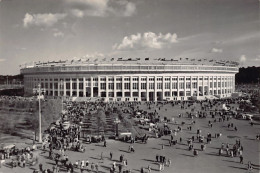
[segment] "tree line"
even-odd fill
[[[258,67],[252,66],[254,67],[250,67],[244,68],[245,67],[239,68],[239,72],[237,73],[235,77],[236,79],[236,83],[239,84],[250,84],[254,83],[255,84],[259,82],[260,84],[260,67]]]

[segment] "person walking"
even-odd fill
[[[140,172],[143,173],[144,173],[144,168],[142,166]]]
[[[101,152],[101,155],[100,160],[103,160],[103,152]]]
[[[85,162],[86,169],[88,170],[89,162],[87,159]]]
[[[120,163],[118,166],[119,173],[123,172],[122,171],[122,165]]]
[[[162,163],[162,172],[164,169],[164,163]]]
[[[80,173],[83,173],[84,171],[84,167],[82,165],[80,168]]]
[[[149,164],[147,169],[148,171],[148,173],[151,173],[151,168]]]
[[[93,162],[91,164],[91,171],[94,172],[95,166]]]
[[[160,163],[158,164],[159,168],[160,173],[162,170],[162,164]]]
[[[247,165],[248,172],[249,170],[250,172],[253,168],[251,162],[249,161]]]
[[[124,163],[125,168],[128,164],[127,159],[125,159],[124,162]]]
[[[114,171],[112,167],[110,169],[110,173],[114,173]]]
[[[112,160],[113,154],[114,153],[110,152],[110,160]]]
[[[116,162],[113,162],[113,163],[112,167],[114,172],[115,172],[116,166]]]
[[[39,169],[41,173],[43,170],[43,166],[41,162],[39,165]]]
[[[96,172],[98,173],[99,171],[99,167],[98,162],[96,165],[95,163]]]
[[[240,155],[240,164],[243,164],[243,157],[244,156]]]
[[[52,168],[53,173],[55,173],[56,168],[55,168],[54,164]]]
[[[171,159],[168,159],[167,163],[168,161],[168,167],[170,167],[171,163]]]

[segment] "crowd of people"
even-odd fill
[[[1,169],[3,162],[4,164],[6,160],[10,160],[10,162],[6,164],[11,168],[19,167],[24,168],[27,166],[32,166],[37,164],[38,162],[38,157],[34,152],[35,149],[36,151],[36,145],[34,145],[30,148],[31,147],[21,147],[19,148],[14,145],[8,145],[10,146],[6,146],[6,147],[0,154],[0,167]]]
[[[122,110],[128,114],[132,124],[139,127],[143,127],[148,124],[154,124],[146,131],[142,130],[143,135],[132,134],[130,138],[130,144],[128,152],[134,154],[138,152],[134,147],[134,143],[141,139],[141,143],[145,145],[150,142],[148,138],[154,138],[169,137],[169,147],[180,145],[186,145],[187,149],[195,157],[199,156],[199,152],[206,152],[206,148],[213,143],[221,138],[223,131],[215,131],[211,130],[217,123],[221,124],[228,129],[239,130],[233,120],[239,114],[235,110],[234,104],[239,104],[241,98],[236,99],[209,100],[201,101],[178,101],[174,102],[170,101],[158,102],[122,102],[118,103],[114,102],[109,103],[99,102],[89,102],[79,103],[70,101],[65,103],[64,109],[59,120],[51,125],[47,130],[41,148],[42,152],[47,152],[50,159],[52,159],[55,163],[52,168],[48,167],[44,168],[43,164],[38,160],[38,156],[35,156],[30,148],[19,150],[12,153],[6,152],[2,155],[1,160],[10,159],[9,155],[13,155],[10,164],[12,168],[17,166],[24,167],[27,165],[34,165],[39,164],[39,169],[34,170],[34,172],[55,173],[64,170],[69,173],[77,171],[83,172],[86,171],[99,172],[101,166],[99,162],[90,162],[88,158],[81,160],[73,158],[68,154],[68,151],[85,152],[85,148],[81,133],[82,128],[81,124],[86,115],[96,112],[100,108],[114,111],[118,109]],[[223,156],[233,158],[239,158],[239,163],[244,164],[244,158],[243,154],[244,148],[239,138],[234,144],[228,143],[222,143],[217,152],[219,156]],[[109,154],[110,161],[112,166],[109,169],[110,173],[119,172],[131,172],[126,156],[120,154],[118,162],[113,160],[114,153],[111,151]],[[171,166],[173,158],[167,158],[164,154],[160,153],[155,156],[155,163],[158,164],[158,171],[162,171]],[[170,106],[172,109],[178,107],[187,112],[169,117],[163,116],[160,112],[161,110],[168,111]],[[196,121],[209,118],[208,123],[208,131],[195,128]],[[149,121],[135,121],[134,118],[138,113],[145,117]],[[143,173],[147,171],[151,173],[152,169],[149,164],[148,167],[141,167],[139,172]],[[107,147],[107,136],[102,135],[103,147]],[[183,135],[186,128],[191,133],[188,137]],[[250,160],[246,166],[251,171],[253,167]],[[222,106],[224,104],[230,107],[229,111],[223,109]],[[100,160],[104,160],[104,155],[101,151]],[[194,143],[199,144],[200,149],[194,147]],[[166,145],[162,143],[161,150],[165,149]],[[260,141],[260,135],[258,134],[255,139]],[[182,141],[188,142],[186,144]]]

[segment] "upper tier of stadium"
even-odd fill
[[[21,65],[21,68],[43,67],[64,66],[94,65],[108,64],[113,65],[125,64],[138,65],[191,65],[198,65],[219,66],[236,67],[239,65],[238,62],[233,61],[221,60],[198,59],[192,58],[194,59],[188,58],[137,58],[76,58],[78,59],[66,60],[55,61],[41,62],[34,62],[28,63]]]

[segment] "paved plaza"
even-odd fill
[[[163,156],[171,160],[171,166],[165,166],[163,172],[176,172],[180,173],[193,172],[201,173],[216,172],[240,172],[242,173],[247,172],[247,164],[250,160],[254,169],[250,172],[259,172],[259,140],[255,139],[260,130],[260,125],[255,125],[251,126],[248,120],[231,119],[223,122],[216,121],[208,115],[207,118],[188,118],[186,113],[192,108],[182,109],[180,105],[175,105],[174,107],[170,104],[156,106],[152,104],[150,109],[145,103],[138,105],[140,110],[146,110],[151,113],[156,109],[161,117],[166,117],[172,120],[174,117],[174,122],[167,122],[168,126],[173,130],[180,126],[181,130],[172,137],[177,140],[177,144],[170,146],[169,142],[172,136],[168,135],[163,136],[160,138],[149,138],[146,144],[139,142],[133,144],[111,139],[107,139],[107,145],[105,148],[102,143],[82,144],[87,148],[85,153],[73,151],[65,151],[69,158],[69,162],[74,163],[79,160],[87,160],[91,163],[98,164],[99,172],[108,172],[115,161],[117,165],[124,164],[120,162],[120,154],[127,160],[127,166],[123,166],[121,170],[131,170],[131,172],[140,172],[143,166],[144,172],[148,172],[148,165],[152,172],[159,172],[159,165],[156,161],[156,155]],[[31,166],[10,168],[9,163],[10,159],[6,160],[6,163],[0,168],[0,172],[6,173],[11,172],[27,173],[39,169],[39,163],[42,163],[44,169],[50,169],[51,171],[56,162],[48,157],[48,150],[39,149],[33,153],[38,156],[38,164]],[[243,149],[243,164],[239,163],[241,159],[237,156],[235,157],[227,156],[225,151],[219,157],[219,150],[222,144],[226,147],[227,142],[232,147],[239,139]],[[199,128],[203,137],[210,133],[213,137],[211,143],[207,144],[204,151],[201,150],[201,143],[196,139],[196,133]],[[193,150],[189,151],[187,142],[193,135],[195,139],[193,143],[194,149],[198,151],[198,155],[194,156]],[[66,168],[60,165],[60,172],[66,172]],[[134,147],[135,152],[129,152],[129,145]],[[228,123],[234,123],[233,128],[228,128]],[[187,130],[193,120],[192,130]],[[219,138],[215,138],[216,133],[222,134]],[[84,172],[91,171],[90,165]],[[80,169],[75,168],[73,172],[80,172]],[[200,104],[194,104],[194,107],[200,108]],[[114,153],[111,161],[110,157],[110,152]],[[212,128],[207,124],[212,121]],[[55,150],[53,151],[59,154],[59,151]],[[237,131],[233,130],[236,126]],[[118,172],[118,166],[115,171]],[[181,118],[178,114],[182,114]],[[179,141],[182,137],[182,142]],[[216,119],[219,120],[217,115]]]

